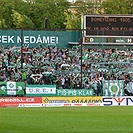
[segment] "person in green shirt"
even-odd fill
[[[19,69],[18,71],[21,76],[21,80],[24,82],[26,79],[27,75],[26,71],[22,70],[20,71]]]

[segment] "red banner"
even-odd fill
[[[42,97],[0,97],[0,107],[5,107],[9,106],[7,107],[12,106],[19,106],[19,104],[31,104],[38,103],[42,103]]]

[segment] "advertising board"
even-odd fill
[[[125,97],[103,97],[102,99],[103,101],[102,100],[103,106],[133,106],[133,97],[129,96]]]
[[[16,106],[16,107],[20,105],[18,104],[29,104],[42,103],[42,98],[40,97],[1,97],[0,100],[0,107],[3,107],[8,106],[6,107],[11,106]]]
[[[104,97],[1,97],[0,100],[0,107],[60,107],[77,106],[133,106],[133,96],[129,96],[115,97],[108,97],[102,96]]]
[[[86,104],[90,105],[88,104],[92,105],[90,104],[97,105],[102,104],[102,97],[43,97],[42,100],[43,104],[56,103],[60,103],[58,104],[62,103],[66,105],[69,104],[67,105],[71,104],[71,103],[76,105],[77,104]]]

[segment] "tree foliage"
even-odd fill
[[[22,15],[14,10],[12,10],[13,13],[11,15],[13,19],[13,23],[15,27],[19,29],[23,28],[27,29],[28,28],[32,28],[33,29],[34,28],[34,24],[26,15]]]
[[[106,0],[108,1],[104,1],[101,6],[101,7],[104,11],[104,14],[133,14],[133,0]]]
[[[0,20],[0,28],[2,29],[3,28],[7,28],[6,24],[5,23],[5,19],[1,19],[3,20]]]
[[[66,21],[65,25],[66,23],[66,28],[71,29],[80,29],[81,27],[81,18],[83,14],[92,14],[94,11],[93,12],[94,8],[93,10],[94,3],[93,3],[90,1],[86,2],[83,0],[79,0],[77,1],[70,6],[69,10],[70,11],[66,13],[65,11]]]
[[[69,7],[69,2],[66,1],[68,0],[11,0],[1,0],[0,3],[0,22],[2,23],[1,21],[5,20],[5,25],[7,25],[7,28],[32,28],[33,26],[32,21],[34,24],[34,28],[44,28],[44,19],[47,18],[48,18],[48,28],[58,28],[60,29],[65,28],[65,24],[64,23],[66,20],[64,13]],[[19,16],[22,20],[23,17],[23,25],[22,22],[21,20],[21,26],[20,27],[20,22],[16,17],[16,15],[19,19]],[[14,11],[16,12],[11,12]],[[30,24],[31,22],[31,26]]]
[[[66,17],[66,22],[64,24],[66,25],[66,29],[79,29],[81,24],[80,23],[80,18],[78,16],[77,17],[75,13],[71,13],[65,12],[64,14]]]
[[[48,28],[53,29],[77,29],[81,28],[81,15],[84,14],[133,14],[133,4],[132,0],[107,0],[102,3],[98,2],[101,0],[97,1],[89,0],[86,2],[83,0],[78,0],[74,3],[70,3],[66,0],[0,0],[0,28],[44,28],[44,21],[46,17],[48,20]]]
[[[29,18],[33,20],[34,23],[36,28],[44,28],[44,19],[47,18],[48,20],[48,28],[53,28],[51,29],[58,28],[60,29],[65,28],[64,22],[65,20],[64,12],[67,11],[68,7],[69,7],[69,3],[65,0],[33,0],[31,1],[27,0],[27,4],[29,5],[29,10],[26,15],[30,17]]]

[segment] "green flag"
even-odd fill
[[[124,96],[124,81],[122,80],[106,80],[102,81],[103,88],[102,86],[103,92],[103,96]]]
[[[24,82],[15,82],[9,81],[11,82],[0,82],[0,95],[24,95]]]

